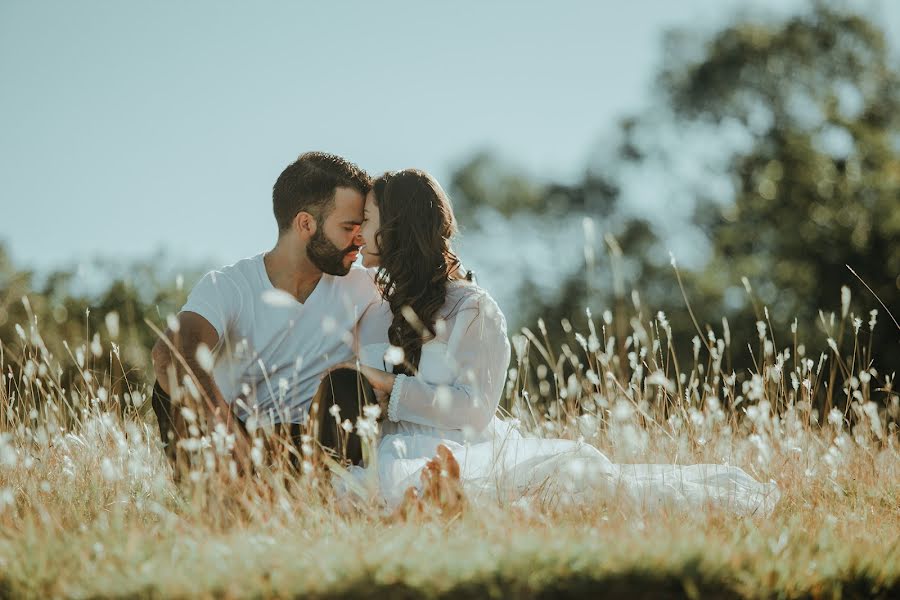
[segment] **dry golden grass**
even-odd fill
[[[80,367],[81,380],[64,390],[59,375],[60,360],[45,351],[38,330],[24,323],[19,339],[3,342],[19,358],[4,364],[0,451],[0,596],[7,597],[382,597],[594,597],[599,591],[611,596],[818,597],[900,595],[900,450],[897,431],[898,399],[889,375],[872,371],[849,314],[835,327],[848,325],[843,344],[808,362],[795,339],[789,348],[776,347],[760,326],[756,373],[737,379],[722,366],[732,344],[711,334],[697,343],[694,364],[679,370],[662,315],[650,320],[636,316],[627,343],[608,338],[602,326],[572,337],[572,344],[554,352],[540,333],[515,335],[516,366],[511,372],[505,404],[527,433],[549,437],[583,437],[617,462],[724,463],[740,466],[760,480],[776,480],[783,496],[771,517],[737,517],[716,509],[691,513],[641,510],[614,498],[598,498],[589,508],[566,505],[565,497],[521,500],[508,505],[471,504],[462,515],[448,520],[435,513],[405,523],[386,518],[375,502],[348,504],[333,497],[324,478],[299,475],[280,461],[263,467],[250,479],[233,479],[213,437],[201,435],[196,464],[177,488],[159,446],[145,384],[130,389],[128,398],[108,390],[116,351],[109,339],[73,348],[70,361]],[[813,407],[828,400],[841,407],[849,395],[848,408],[821,414]]]

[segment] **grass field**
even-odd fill
[[[449,519],[434,510],[410,521],[389,520],[374,503],[338,504],[323,479],[298,475],[278,461],[248,479],[232,478],[213,436],[201,436],[195,465],[178,488],[160,450],[145,385],[111,392],[117,349],[106,339],[72,348],[66,364],[77,364],[82,379],[64,390],[59,374],[60,359],[49,355],[37,330],[24,325],[18,340],[4,340],[0,460],[0,597],[240,597],[497,598],[692,597],[900,597],[900,451],[897,428],[900,410],[890,375],[873,370],[862,339],[866,328],[845,315],[823,355],[809,354],[794,339],[788,347],[775,347],[761,322],[756,372],[734,375],[725,368],[732,344],[727,335],[694,341],[694,364],[678,366],[663,314],[633,322],[628,344],[608,339],[601,323],[554,352],[539,330],[514,336],[516,352],[505,404],[531,436],[585,438],[617,462],[726,462],[740,466],[760,480],[776,480],[783,496],[771,517],[737,517],[722,511],[645,511],[614,498],[599,498],[587,508],[566,505],[565,498],[525,498],[504,506],[472,503],[463,514]]]

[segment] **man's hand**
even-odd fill
[[[209,371],[209,351],[218,345],[219,337],[214,327],[201,315],[188,311],[179,313],[177,330],[167,329],[166,338],[158,340],[152,351],[154,367],[158,383],[167,394],[172,394],[172,384],[178,386],[186,375],[196,382],[200,398],[190,400],[190,407],[196,409],[198,417],[210,433],[215,430],[216,424],[221,422],[226,426],[227,432],[234,435],[234,456],[240,471],[244,473],[251,464],[252,441],[240,421],[233,412],[231,406],[227,403]],[[202,351],[205,356],[198,359],[198,351]]]

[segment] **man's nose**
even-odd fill
[[[361,233],[361,229],[358,229],[356,233],[353,238],[353,243],[357,246],[361,246],[364,244],[364,240],[362,235]]]

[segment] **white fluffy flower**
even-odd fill
[[[363,407],[363,413],[365,418],[373,421],[377,420],[381,413],[381,409],[379,405],[374,404],[370,404]]]
[[[842,425],[843,421],[843,415],[841,411],[835,408],[832,408],[829,413],[827,418],[829,423],[833,425],[838,426]]]
[[[384,354],[384,360],[387,364],[394,365],[399,365],[403,363],[405,359],[405,353],[403,349],[394,345],[390,345]]]
[[[214,358],[212,353],[206,344],[202,343],[198,345],[196,352],[196,359],[200,367],[207,373],[211,373],[214,366]]]

